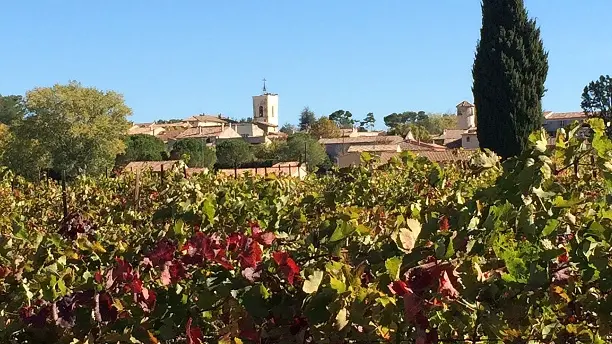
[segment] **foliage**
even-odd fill
[[[307,131],[313,126],[316,121],[316,117],[313,111],[312,112],[308,106],[306,106],[301,112],[299,120],[299,130],[302,131]]]
[[[2,166],[3,162],[3,157],[8,145],[11,138],[11,134],[7,125],[0,123],[0,166]]]
[[[117,163],[120,165],[124,165],[132,161],[158,161],[166,158],[166,147],[163,141],[155,136],[144,134],[139,134],[135,135],[129,135],[125,140],[126,147],[125,152],[117,157]]]
[[[27,112],[22,96],[17,95],[1,96],[0,94],[0,124],[8,125],[10,126],[13,122],[22,120],[25,116]]]
[[[179,169],[169,172],[163,184],[156,175],[140,175],[139,200],[135,196],[135,176],[127,174],[113,179],[80,177],[70,184],[66,194],[70,213],[64,220],[61,214],[61,187],[54,182],[33,184],[6,171],[0,171],[0,334],[0,343],[373,343],[604,343],[612,341],[610,282],[612,278],[611,247],[612,209],[609,200],[612,189],[612,141],[606,137],[602,119],[588,120],[594,134],[588,142],[576,137],[577,126],[559,132],[555,146],[548,148],[544,131],[533,134],[529,151],[501,163],[490,151],[476,153],[468,168],[443,167],[408,152],[377,169],[366,153],[363,157],[365,165],[306,179],[261,177],[235,178],[209,174],[184,179]]]
[[[601,118],[606,122],[612,122],[612,79],[609,75],[604,76],[602,75],[598,80],[590,82],[584,89],[582,96],[582,101],[581,105],[586,114],[591,117],[597,117]],[[607,131],[609,136],[612,136],[612,128],[608,126]]]
[[[540,31],[534,19],[529,19],[523,0],[483,0],[482,5],[483,20],[480,39],[473,68],[473,89],[476,111],[478,118],[478,138],[481,148],[488,148],[504,158],[518,155],[527,148],[530,134],[541,127],[543,121],[541,100],[545,92],[544,84],[548,73],[548,55],[540,38]]]
[[[309,132],[314,138],[334,138],[339,137],[342,135],[340,130],[337,124],[333,121],[326,117],[321,117],[313,124]]]
[[[161,119],[163,120],[157,120],[156,119],[155,124],[168,124],[181,123],[185,120],[179,119],[171,119],[165,120]]]
[[[391,129],[395,128],[402,124],[406,124],[415,123],[423,121],[427,118],[427,114],[423,111],[416,112],[410,111],[399,113],[393,113],[388,115],[383,118],[385,125]]]
[[[349,111],[342,110],[338,110],[329,115],[329,120],[330,120],[336,123],[338,127],[343,128],[351,128],[355,125],[355,121],[352,117],[352,113]]]
[[[415,140],[427,142],[431,140],[431,136],[428,130],[424,126],[412,123],[407,123],[405,124],[399,124],[395,127],[389,130],[389,135],[398,135],[404,137],[408,136],[410,133]]]
[[[265,144],[253,146],[253,151],[256,159],[262,161],[281,161],[283,152],[286,150],[287,144],[285,140],[272,140],[269,144]]]
[[[385,124],[389,129],[389,134],[398,135],[405,137],[410,131],[416,140],[429,141],[432,135],[439,135],[443,133],[445,129],[457,128],[457,116],[446,114],[428,114],[422,111],[416,112],[410,111],[399,113],[393,113],[384,117]]]
[[[298,128],[294,125],[289,123],[285,123],[280,129],[279,131],[288,135],[290,135],[298,131]]]
[[[369,112],[363,120],[359,122],[359,130],[362,131],[371,131],[374,127],[376,120],[373,113]]]
[[[242,139],[226,139],[228,140],[223,140],[217,143],[216,148],[217,163],[220,167],[227,168],[233,168],[245,163],[250,162],[254,159],[254,155],[250,145]]]
[[[176,160],[181,159],[186,153],[189,157],[187,164],[189,167],[208,168],[212,168],[217,160],[216,154],[215,150],[207,146],[204,140],[196,138],[188,138],[179,140],[172,145],[171,158]]]
[[[101,91],[94,88],[83,87],[78,83],[72,82],[66,85],[56,85],[52,87],[35,88],[27,93],[25,103],[29,115],[11,129],[14,137],[9,144],[7,155],[12,158],[6,160],[8,166],[14,171],[23,175],[37,174],[38,168],[47,168],[57,171],[65,171],[69,175],[74,175],[79,173],[98,174],[113,166],[117,155],[124,152],[125,147],[124,138],[129,126],[126,118],[132,112],[125,104],[122,96],[112,91]],[[19,161],[18,156],[30,156],[26,161]]]
[[[430,114],[422,120],[417,122],[416,124],[422,126],[426,131],[432,135],[442,135],[445,129],[453,129],[457,128],[457,116],[450,114]]]
[[[286,145],[280,153],[281,158],[280,161],[295,161],[306,162],[308,169],[312,171],[321,166],[325,165],[329,162],[329,158],[326,153],[324,147],[314,138],[308,134],[300,133],[296,133],[288,138]]]

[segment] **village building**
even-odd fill
[[[264,79],[263,93],[252,97],[253,113],[252,121],[247,122],[240,122],[225,117],[221,114],[202,114],[190,116],[181,121],[170,123],[144,123],[134,124],[128,131],[129,135],[143,134],[155,136],[161,139],[170,146],[177,140],[192,138],[202,139],[209,145],[215,145],[218,140],[226,139],[241,138],[251,144],[269,144],[272,140],[287,138],[285,134],[278,131],[279,115],[279,94],[268,93]]]
[[[545,111],[544,114],[544,127],[550,136],[555,136],[558,129],[563,128],[571,124],[575,121],[582,123],[587,119],[587,115],[583,112],[569,112],[557,113],[550,111]]]

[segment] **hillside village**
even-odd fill
[[[317,140],[324,148],[332,163],[340,167],[345,167],[359,164],[362,153],[366,152],[378,157],[383,163],[405,151],[409,151],[437,162],[448,163],[465,161],[469,159],[473,151],[479,148],[477,133],[477,118],[474,105],[466,100],[456,104],[457,128],[445,129],[442,134],[433,136],[430,142],[416,140],[410,131],[405,137],[389,134],[383,131],[359,131],[356,127],[340,129],[340,137],[327,138],[322,137]],[[279,131],[280,116],[279,107],[279,95],[267,92],[264,84],[264,92],[252,98],[252,118],[247,121],[237,121],[222,115],[202,114],[190,116],[170,123],[134,123],[127,133],[130,135],[144,134],[154,136],[160,139],[171,149],[175,142],[185,139],[199,139],[209,148],[224,140],[241,139],[252,145],[269,145],[275,142],[287,140],[288,134]],[[550,135],[550,144],[554,144],[554,135],[557,129],[564,127],[575,121],[585,121],[586,115],[582,112],[566,112],[558,113],[547,110],[544,114],[544,127]],[[158,171],[160,163],[134,162],[127,168],[151,168]],[[264,169],[242,169],[255,174],[263,173]],[[301,162],[285,162],[286,166],[295,166],[295,172]],[[270,165],[270,171],[277,171],[278,165]],[[295,174],[287,170],[282,173]],[[231,174],[232,170],[225,171]]]

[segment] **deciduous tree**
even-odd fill
[[[126,117],[131,114],[130,108],[125,105],[123,96],[113,91],[103,91],[90,87],[83,87],[80,83],[72,82],[66,85],[36,88],[26,93],[25,103],[28,116],[12,130],[14,136],[7,152],[10,159],[8,163],[14,171],[24,174],[31,173],[31,166],[15,158],[24,155],[32,156],[37,162],[38,167],[52,169],[56,171],[64,171],[68,174],[83,173],[97,174],[114,165],[116,156],[125,150],[124,138],[129,127]]]
[[[212,148],[208,147],[202,139],[194,138],[188,138],[177,141],[173,144],[171,154],[171,159],[181,159],[186,153],[189,157],[187,164],[189,167],[208,168],[212,168],[217,160],[216,153]]]
[[[27,111],[26,110],[24,101],[22,96],[17,95],[1,96],[0,94],[0,124],[11,125],[15,121],[22,120],[25,116]]]
[[[126,146],[125,153],[118,155],[117,160],[117,165],[123,165],[133,161],[156,161],[163,160],[166,156],[166,147],[163,141],[155,136],[145,134],[129,135],[125,140]]]
[[[604,76],[602,75],[598,80],[590,82],[584,89],[582,96],[582,101],[581,105],[586,114],[591,117],[597,117],[601,118],[606,122],[612,122],[612,78],[608,75]],[[607,132],[608,136],[612,136],[612,127],[607,127]]]
[[[308,169],[312,171],[321,166],[329,163],[329,158],[325,151],[324,147],[314,138],[312,136],[302,133],[296,133],[288,138],[285,148],[281,154],[281,161],[295,161],[306,162]]]
[[[482,27],[473,68],[473,90],[478,122],[478,138],[481,148],[489,148],[505,159],[519,154],[527,147],[529,135],[535,130],[541,127],[543,121],[541,100],[545,92],[544,85],[548,70],[548,55],[544,49],[539,30],[535,20],[529,18],[523,0],[482,0]]]
[[[290,135],[298,131],[298,129],[295,125],[288,123],[286,123],[281,127],[280,132]]]
[[[299,126],[300,131],[308,131],[316,121],[316,117],[313,111],[312,112],[308,106],[305,106],[300,115]]]
[[[321,117],[314,123],[309,133],[316,139],[321,138],[333,138],[341,136],[341,132],[336,123],[328,118],[326,117]]]
[[[227,139],[219,142],[216,146],[216,150],[217,164],[223,168],[230,168],[237,167],[245,163],[250,162],[254,159],[254,155],[250,145],[242,139]]]

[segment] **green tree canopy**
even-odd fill
[[[25,175],[30,175],[39,168],[48,168],[58,171],[65,171],[69,175],[81,172],[97,174],[114,165],[116,156],[125,150],[124,138],[129,127],[126,117],[131,114],[130,108],[125,105],[122,95],[112,91],[101,91],[95,88],[83,87],[80,83],[71,82],[66,85],[58,85],[33,89],[26,94],[25,103],[28,115],[21,123],[12,129],[13,138],[10,142],[5,159],[8,166],[16,172]],[[18,156],[28,156],[28,159],[19,159]]]
[[[402,137],[406,137],[410,132],[414,139],[420,141],[427,142],[431,140],[431,135],[429,131],[423,126],[418,124],[410,123],[403,124],[399,124],[387,132],[391,135],[397,135]]]
[[[25,117],[27,112],[24,101],[22,96],[17,95],[1,96],[0,94],[0,124],[11,125],[13,122],[21,120]]]
[[[194,138],[188,138],[177,141],[173,144],[171,154],[171,159],[181,159],[186,153],[189,157],[187,164],[189,167],[208,168],[212,168],[217,160],[216,153],[213,148],[208,147],[202,139]]]
[[[307,106],[301,111],[299,123],[299,127],[300,131],[308,131],[316,121],[316,117],[314,112],[310,110],[311,109]]]
[[[306,162],[308,169],[312,171],[319,167],[330,163],[329,158],[325,151],[324,147],[314,138],[308,134],[300,133],[296,133],[288,138],[285,148],[281,153],[281,161],[295,161]],[[304,161],[304,155],[306,156]]]
[[[157,124],[167,124],[180,123],[184,121],[180,119],[170,119],[168,120],[158,120],[154,122]]]
[[[473,89],[475,105],[478,118],[477,134],[481,148],[488,148],[505,158],[520,154],[528,145],[529,134],[541,127],[543,121],[541,100],[545,92],[544,86],[548,70],[548,55],[544,49],[539,30],[534,19],[529,19],[523,0],[482,0],[482,27],[473,68]]]
[[[254,154],[249,144],[243,140],[238,138],[239,139],[229,139],[220,141],[216,146],[216,150],[217,164],[223,168],[231,168],[240,166],[242,164],[250,162],[254,160]]]
[[[310,133],[315,139],[322,138],[333,138],[341,136],[341,132],[336,123],[328,118],[326,117],[321,117],[313,124],[311,128]]]
[[[365,131],[372,130],[374,127],[376,120],[373,114],[374,113],[368,113],[364,119],[359,123],[359,130],[361,131]]]
[[[425,118],[421,120],[416,122],[416,124],[421,126],[427,130],[431,135],[439,135],[443,133],[445,129],[453,129],[457,127],[457,116],[448,114],[429,114]]]
[[[338,110],[329,115],[329,119],[333,121],[341,128],[352,128],[356,121],[352,118],[353,114],[349,111],[342,110]]]
[[[416,112],[412,111],[407,111],[400,113],[393,113],[386,116],[382,119],[387,127],[392,128],[396,127],[401,124],[405,124],[414,123],[425,120],[427,118],[427,114],[423,111]]]
[[[590,82],[584,89],[582,96],[582,101],[581,105],[586,114],[591,117],[597,117],[601,118],[606,122],[612,122],[612,78],[608,75],[604,76],[602,75],[598,80]],[[612,127],[607,127],[607,132],[608,136],[612,136]]]
[[[163,141],[155,136],[145,134],[129,135],[125,140],[126,148],[123,154],[118,155],[117,160],[117,165],[123,165],[133,161],[160,161],[167,157],[166,147]]]
[[[286,123],[281,127],[280,132],[290,135],[298,131],[298,129],[295,125],[288,123]]]

